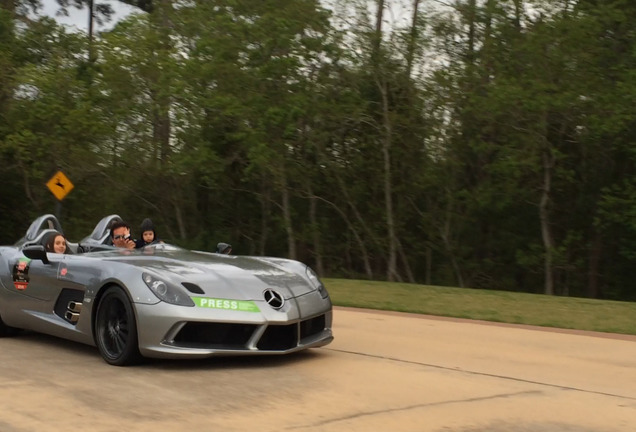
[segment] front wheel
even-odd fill
[[[138,363],[142,357],[139,351],[137,328],[134,312],[130,301],[125,292],[119,287],[112,287],[106,292],[98,304],[95,323],[95,330],[96,344],[101,355],[108,364],[119,366],[125,366]]]

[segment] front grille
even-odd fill
[[[300,322],[300,340],[317,334],[321,332],[325,329],[325,315],[322,315]]]
[[[174,339],[176,345],[206,348],[241,349],[245,348],[248,341],[258,325],[247,324],[213,323],[187,322]]]
[[[248,349],[247,344],[259,325],[250,324],[193,322],[187,322],[178,333],[174,339],[174,345],[192,348],[211,349],[244,350]],[[256,345],[257,350],[270,351],[283,351],[296,348],[301,340],[320,334],[325,329],[326,321],[325,314],[293,324],[283,325],[268,325]]]
[[[258,343],[256,347],[260,350],[276,351],[277,350],[287,350],[296,347],[298,343],[298,324],[292,324],[290,325],[272,325],[268,326]]]

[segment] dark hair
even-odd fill
[[[121,221],[116,221],[111,225],[110,230],[110,237],[113,237],[113,233],[116,229],[124,227],[125,228],[129,230],[130,230],[130,225],[125,222],[120,220]]]
[[[69,247],[63,234],[59,232],[51,232],[47,237],[44,245],[47,252],[55,253],[54,246],[55,241],[56,237],[60,236],[63,237],[66,244],[66,249],[64,253],[67,254],[69,253]]]

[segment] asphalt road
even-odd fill
[[[286,357],[219,358],[200,361],[153,361],[135,368],[115,368],[102,361],[96,349],[42,335],[26,334],[0,341],[0,432],[149,431],[294,431],[425,432],[633,432],[636,428],[636,337],[607,337],[599,334],[545,331],[537,328],[492,325],[476,322],[336,308],[334,318],[335,341],[329,346]]]

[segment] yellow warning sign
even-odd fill
[[[63,200],[66,196],[74,187],[72,183],[66,176],[62,171],[58,171],[47,183],[46,185],[49,189],[55,196],[59,201]]]

